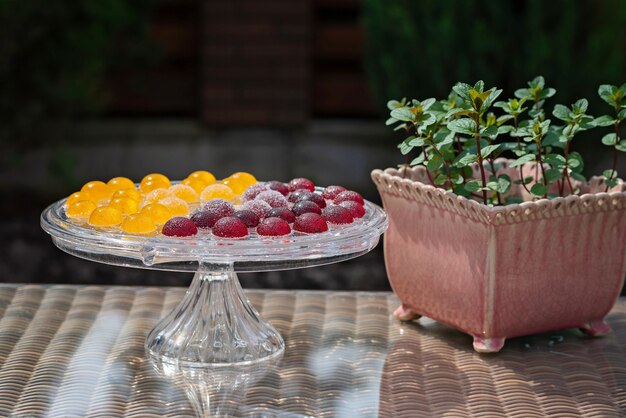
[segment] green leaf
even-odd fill
[[[617,178],[617,172],[616,170],[608,169],[603,172],[604,177],[607,179],[612,179]]]
[[[476,132],[477,126],[475,121],[471,119],[467,118],[463,118],[457,119],[451,121],[447,123],[447,128],[453,132],[459,133],[461,134],[472,135]]]
[[[424,145],[425,145],[425,139],[422,137],[411,137],[406,139],[409,140],[408,145],[412,146],[413,147],[420,147]]]
[[[441,185],[445,184],[448,180],[447,176],[445,174],[441,173],[439,173],[433,180],[433,182],[437,185]]]
[[[575,113],[579,114],[583,114],[587,111],[588,107],[588,101],[583,98],[578,100],[572,105],[572,109]]]
[[[600,85],[598,91],[599,96],[608,104],[612,106],[616,106],[616,101],[614,95],[615,90],[617,89],[616,86],[609,85],[607,84],[603,84],[605,85]]]
[[[391,117],[395,118],[401,121],[410,122],[416,121],[415,120],[415,116],[408,107],[400,107],[402,108],[397,108],[391,111],[390,113]]]
[[[536,183],[531,187],[530,192],[535,196],[541,197],[547,194],[548,188],[544,185],[540,183]]]
[[[487,137],[491,137],[497,135],[498,133],[498,128],[494,125],[487,127],[481,129],[481,136]]]
[[[609,146],[613,146],[615,145],[617,141],[616,134],[614,133],[610,133],[603,136],[602,141],[603,144]]]
[[[615,149],[616,149],[621,152],[626,152],[626,141],[621,141],[615,145]]]
[[[555,168],[550,168],[552,169],[545,170],[545,176],[547,180],[548,184],[551,184],[562,177],[562,170]]]
[[[414,136],[410,136],[403,141],[398,146],[402,155],[405,155],[412,151],[414,147],[410,142],[416,138]]]
[[[438,170],[443,165],[443,161],[439,155],[435,154],[430,159],[427,163],[427,169],[432,172],[434,172]]]
[[[389,126],[397,122],[398,122],[398,120],[392,117],[391,117],[387,119],[385,123],[386,126]]]
[[[507,175],[499,175],[497,181],[497,187],[495,191],[499,192],[499,193],[503,194],[507,193],[510,189],[511,185],[511,180],[509,176]]]
[[[420,104],[422,106],[423,110],[428,110],[436,101],[436,99],[434,98],[430,98],[422,101]]]
[[[453,116],[465,116],[469,115],[474,112],[472,111],[467,109],[461,108],[452,108],[454,109],[450,109],[445,115],[446,120],[447,119]]]
[[[459,156],[457,159],[454,164],[459,167],[462,167],[467,166],[476,162],[478,158],[479,157],[475,154],[471,153],[467,153],[467,154]]]
[[[620,121],[624,120],[626,117],[626,108],[624,108],[619,111],[617,119]]]
[[[557,118],[564,121],[569,121],[572,119],[570,113],[571,113],[569,108],[563,105],[559,104],[556,104],[554,108],[552,114]]]
[[[489,145],[485,147],[481,150],[481,154],[483,158],[487,158],[490,155],[495,151],[500,148],[500,144],[496,144],[494,145]]]
[[[542,159],[543,161],[553,167],[555,167],[564,168],[566,160],[564,156],[563,156],[559,154],[552,153],[545,155]]]
[[[584,166],[584,162],[582,157],[580,153],[576,152],[570,152],[568,156],[568,167],[575,171],[580,172],[583,170]]]
[[[464,100],[469,100],[470,98],[469,92],[472,88],[472,86],[468,85],[469,84],[458,82],[452,89],[453,91]]]
[[[603,115],[593,120],[593,124],[596,126],[603,127],[611,126],[615,123],[615,119],[612,117],[608,115]]]
[[[554,88],[548,88],[544,90],[543,90],[539,96],[540,99],[544,99],[549,98],[555,95],[556,91]]]
[[[412,160],[410,163],[411,166],[414,166],[422,164],[425,160],[425,155],[422,151],[419,156]]]
[[[465,189],[469,192],[476,192],[482,189],[482,182],[481,184],[479,180],[469,180],[465,185]]]
[[[510,167],[516,167],[524,164],[530,162],[535,161],[536,157],[534,154],[526,154],[516,160],[510,164]]]
[[[586,180],[585,176],[580,173],[576,172],[572,172],[569,174],[572,179],[583,182],[586,182]]]

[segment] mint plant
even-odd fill
[[[389,100],[390,117],[385,124],[407,133],[406,137],[398,146],[405,159],[404,166],[424,165],[431,185],[470,198],[477,199],[488,205],[501,205],[520,201],[520,196],[510,196],[511,184],[518,184],[533,198],[547,198],[581,193],[577,183],[586,181],[582,173],[584,165],[582,156],[571,148],[574,139],[579,133],[595,127],[613,126],[615,131],[604,136],[601,142],[614,148],[614,159],[612,168],[604,172],[607,191],[618,184],[617,172],[618,152],[626,152],[626,141],[621,142],[620,125],[626,117],[626,84],[619,87],[604,84],[598,91],[601,98],[614,108],[613,116],[606,115],[596,118],[588,114],[588,101],[582,98],[569,106],[556,103],[549,119],[545,107],[546,101],[555,95],[556,90],[546,86],[544,78],[540,76],[528,82],[527,87],[515,90],[515,97],[502,101],[496,101],[503,91],[494,87],[486,89],[483,80],[474,84],[456,83],[447,99],[403,100]],[[495,159],[503,156],[514,160],[508,166],[516,171],[517,180],[513,182],[510,176],[503,171]],[[497,115],[494,109],[498,109],[503,114]]]

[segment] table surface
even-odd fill
[[[216,373],[199,382],[161,375],[144,356],[143,340],[156,322],[176,305],[186,290],[182,288],[167,288],[0,285],[0,417],[118,417],[202,416],[217,412],[230,416],[399,417],[525,417],[553,416],[626,417],[626,300],[621,298],[607,319],[615,333],[602,338],[586,338],[577,330],[567,330],[509,340],[499,354],[481,355],[472,351],[472,338],[449,327],[424,318],[414,323],[401,323],[390,315],[399,301],[390,293],[247,290],[248,298],[285,338],[286,350],[280,364],[255,381],[223,379]]]

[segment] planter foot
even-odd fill
[[[487,338],[476,336],[474,336],[473,347],[476,352],[483,353],[494,353],[500,351],[504,345],[505,341],[505,337],[493,338]]]
[[[402,304],[394,311],[393,315],[398,319],[402,321],[409,321],[413,320],[418,319],[422,316],[416,312],[411,308],[408,305]]]
[[[612,331],[611,327],[603,320],[595,320],[584,324],[580,326],[580,330],[587,335],[595,337],[596,336],[602,336],[607,334]]]

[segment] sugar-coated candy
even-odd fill
[[[205,210],[199,210],[192,214],[191,218],[190,218],[199,229],[209,229],[213,227],[216,221],[223,218],[214,212],[210,212]]]
[[[333,199],[340,193],[347,190],[345,187],[338,185],[330,185],[323,189],[322,196],[326,199],[331,200]]]
[[[214,184],[208,186],[204,189],[200,195],[200,199],[203,201],[220,198],[229,201],[233,200],[235,198],[235,194],[231,188],[223,184]]]
[[[237,211],[232,215],[243,221],[247,227],[255,227],[260,223],[260,219],[255,213],[250,210],[241,209]]]
[[[314,183],[310,180],[305,178],[294,178],[288,183],[288,187],[290,191],[294,191],[300,189],[304,189],[313,192],[315,189]]]
[[[185,216],[189,214],[189,207],[187,203],[183,200],[176,197],[172,196],[161,200],[158,203],[168,208],[173,216]]]
[[[112,227],[119,226],[123,219],[123,215],[121,211],[113,207],[107,206],[102,206],[104,207],[99,207],[94,210],[89,217],[88,222],[90,226],[99,227]]]
[[[286,198],[279,192],[274,190],[267,190],[261,192],[256,196],[255,200],[259,200],[264,201],[269,204],[272,208],[283,207],[288,207],[288,202]]]
[[[124,232],[135,235],[142,235],[149,236],[154,235],[157,231],[157,226],[155,222],[148,216],[143,214],[132,214],[127,217],[122,221],[121,228]]]
[[[322,210],[322,217],[327,221],[334,224],[348,224],[353,222],[353,217],[350,210],[344,207],[337,205],[330,205]]]
[[[291,232],[291,228],[288,222],[281,218],[277,217],[271,217],[262,220],[259,224],[256,230],[259,235],[270,236],[283,236],[288,234]]]
[[[147,216],[151,219],[158,225],[162,225],[173,216],[172,212],[165,206],[161,204],[157,203],[152,203],[154,204],[149,204],[143,207],[140,213]]]
[[[125,215],[134,214],[140,211],[139,203],[135,200],[131,198],[125,197],[119,198],[114,198],[109,202],[109,206],[117,209],[121,211]]]
[[[233,216],[220,218],[214,225],[212,229],[213,234],[219,237],[228,238],[239,238],[244,237],[248,235],[248,228],[242,220]]]
[[[173,217],[165,223],[161,231],[163,235],[170,236],[185,237],[192,236],[197,234],[198,230],[196,226],[193,221],[188,218],[184,217]]]
[[[198,202],[199,196],[197,192],[190,186],[181,184],[170,186],[169,190],[172,194],[172,195],[181,199],[188,203],[194,203]]]
[[[363,206],[358,203],[354,201],[347,200],[347,201],[342,202],[341,201],[340,206],[350,210],[351,214],[354,218],[362,218],[365,214],[366,212]]]
[[[245,201],[254,200],[258,194],[269,189],[267,185],[263,183],[258,183],[251,186],[250,186],[243,192],[242,197],[243,201]]]
[[[158,203],[159,201],[172,196],[171,190],[164,188],[158,188],[153,190],[152,190],[146,194],[143,201],[145,205],[153,203]]]
[[[344,191],[340,193],[333,199],[333,203],[338,204],[339,204],[345,201],[353,201],[359,203],[360,205],[364,205],[364,200],[362,196],[358,193],[353,191]]]
[[[326,202],[324,198],[320,195],[316,193],[312,193],[305,194],[300,197],[297,201],[297,202],[304,201],[310,201],[318,205],[322,209],[326,207]]]
[[[97,201],[107,200],[111,197],[114,192],[114,190],[103,182],[101,181],[90,181],[81,187],[81,192],[86,192],[90,195]]]
[[[139,203],[143,202],[142,201],[142,197],[140,193],[134,188],[125,188],[127,189],[122,189],[116,190],[112,196],[112,199],[119,198],[130,198],[137,201]]]
[[[65,213],[69,218],[78,219],[87,219],[91,214],[97,207],[96,203],[86,200],[75,202],[68,206]]]
[[[166,189],[170,187],[171,183],[169,179],[165,176],[157,173],[153,173],[148,175],[143,178],[140,184],[140,189],[141,193],[146,194],[155,189],[162,188]]]
[[[274,190],[280,192],[283,196],[287,196],[289,194],[289,190],[288,186],[284,183],[279,181],[270,181],[266,183],[268,187],[272,190]]]
[[[324,232],[328,230],[328,226],[326,221],[318,214],[314,213],[304,213],[296,218],[296,220],[294,223],[294,230],[301,232],[308,233],[319,233]]]
[[[132,188],[134,189],[136,187],[134,182],[128,178],[124,177],[114,177],[107,182],[107,185],[113,189],[114,190],[119,190],[123,189]]]
[[[203,206],[203,210],[213,213],[217,214],[220,218],[233,215],[235,209],[233,205],[229,202],[223,199],[213,199],[206,202]]]
[[[266,214],[266,218],[274,217],[278,217],[281,218],[289,223],[293,223],[296,219],[296,215],[290,209],[286,208],[273,208]]]
[[[301,215],[305,213],[315,213],[321,216],[322,210],[318,205],[313,202],[309,201],[300,201],[293,206],[292,210],[296,216]]]
[[[296,203],[299,200],[304,196],[313,193],[312,191],[301,189],[299,189],[292,192],[287,196],[288,202],[292,203]]]
[[[216,179],[214,175],[210,172],[202,170],[197,170],[199,171],[195,171],[188,175],[187,179],[195,179],[200,181],[204,183],[205,187],[216,183]]]
[[[260,200],[253,200],[244,203],[241,208],[246,210],[250,210],[256,214],[260,218],[264,218],[266,215],[272,208],[267,202]]]

